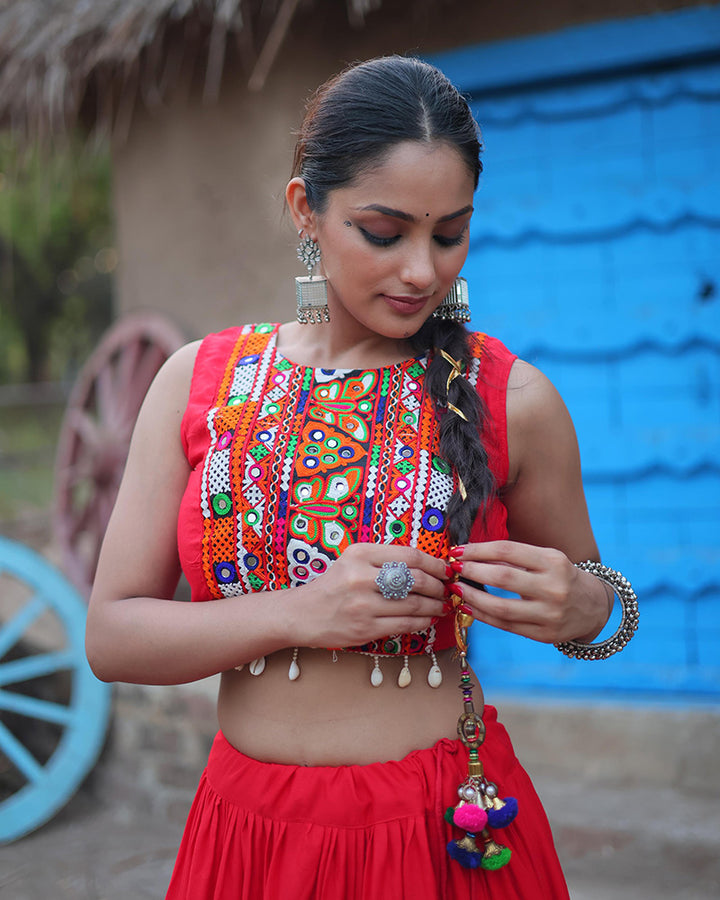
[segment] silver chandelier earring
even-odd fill
[[[301,240],[297,250],[297,256],[307,268],[308,275],[296,277],[297,320],[301,324],[326,322],[330,321],[329,310],[327,303],[327,280],[321,276],[313,276],[313,270],[319,262],[321,257],[321,252],[318,243],[308,236],[303,237],[303,230],[297,233]]]
[[[441,303],[433,313],[433,317],[460,323],[467,323],[471,320],[467,282],[464,277],[458,276],[447,295],[443,299]]]

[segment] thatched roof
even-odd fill
[[[41,139],[69,130],[81,117],[95,132],[112,131],[122,136],[138,97],[151,106],[162,101],[179,80],[202,68],[205,98],[212,101],[217,95],[227,52],[238,53],[247,70],[250,88],[261,88],[298,6],[313,6],[312,0],[0,0],[0,128],[10,128],[20,136]],[[365,14],[380,5],[381,0],[346,0],[350,22],[360,24]]]

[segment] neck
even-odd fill
[[[281,325],[278,337],[278,350],[288,359],[298,364],[323,368],[378,368],[403,361],[413,356],[413,350],[407,341],[390,338],[371,332],[343,327],[341,322],[332,322],[304,325],[294,322]]]

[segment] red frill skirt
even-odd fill
[[[520,808],[515,822],[494,834],[496,840],[512,849],[510,864],[499,870],[465,869],[447,855],[446,843],[465,834],[444,821],[445,808],[458,802],[457,789],[467,773],[467,750],[457,741],[442,739],[432,748],[412,752],[401,761],[333,767],[309,767],[258,762],[233,748],[221,733],[217,735],[191,809],[166,900],[390,900],[486,900],[569,900],[546,816],[530,780],[516,758],[508,736],[493,707],[486,707],[483,717],[488,731],[481,752],[487,778],[499,784],[500,796],[516,796]]]

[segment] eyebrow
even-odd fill
[[[361,208],[360,211],[373,211],[388,216],[412,223],[418,222],[417,218],[410,214],[397,209],[390,208],[379,204],[372,204]],[[441,217],[436,221],[441,222],[450,221],[468,213],[473,212],[473,206],[469,205],[457,211]]]

